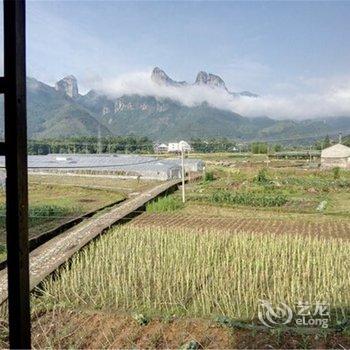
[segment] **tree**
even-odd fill
[[[278,144],[276,144],[275,146],[274,144],[273,150],[276,152],[280,152],[282,149],[282,145]]]
[[[259,142],[255,142],[251,144],[251,152],[254,154],[267,154],[268,148],[268,147],[267,143]]]
[[[331,146],[330,137],[327,135],[324,140],[323,143],[323,148],[327,148]]]

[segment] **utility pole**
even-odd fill
[[[312,161],[311,149],[312,151],[312,145],[310,145],[309,148],[309,161],[310,165]]]
[[[100,125],[98,125],[98,133],[97,148],[97,153],[100,154],[102,153],[101,136],[101,132]]]
[[[182,172],[182,202],[185,203],[185,175],[184,158],[184,152],[182,144],[181,147],[181,156]]]
[[[342,142],[342,132],[340,132],[339,135],[339,144],[343,143]]]
[[[266,166],[268,169],[269,165],[269,144],[267,144],[267,152],[266,157],[267,155]]]

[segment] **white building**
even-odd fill
[[[168,152],[172,153],[176,153],[179,152],[179,144],[177,143],[169,143],[168,146]]]
[[[321,167],[325,169],[334,168],[334,167],[338,167],[346,169],[350,169],[350,147],[348,147],[339,143],[335,145],[334,145],[323,150],[322,149],[321,156]]]
[[[182,140],[182,141],[179,142],[179,149],[185,152],[190,152],[192,149],[188,142]]]
[[[185,141],[181,141],[177,143],[169,143],[168,146],[168,152],[171,153],[179,153],[183,150],[185,152],[190,152],[192,149],[190,145]]]
[[[163,143],[155,145],[154,149],[156,153],[164,153],[168,152],[168,145],[167,145]]]

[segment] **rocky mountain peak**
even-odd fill
[[[207,86],[216,88],[218,87],[227,90],[225,83],[222,78],[216,75],[202,71],[200,71],[197,75],[195,83],[197,85],[207,85]]]
[[[204,71],[200,71],[197,75],[195,82],[191,85],[198,86],[204,86],[216,89],[218,88],[227,93],[228,93],[234,97],[253,97],[255,98],[259,96],[248,91],[238,92],[230,92],[227,88],[224,81],[220,76],[210,73]],[[188,86],[188,83],[184,81],[179,82],[172,79],[161,69],[159,67],[155,67],[152,72],[151,77],[152,81],[159,85],[163,86],[180,87],[184,86]]]
[[[77,80],[73,75],[69,75],[58,81],[55,85],[55,89],[65,94],[74,99],[75,99],[79,97]]]
[[[176,81],[170,78],[163,70],[158,67],[155,67],[152,72],[151,77],[152,81],[158,84],[158,85],[175,86],[181,86],[186,85],[186,82],[183,81],[181,82]]]
[[[208,78],[209,78],[208,73],[204,72],[205,71],[200,71],[197,75],[195,82],[196,85],[203,85],[207,84]]]
[[[155,67],[152,72],[151,77],[152,81],[160,85],[166,84],[167,85],[172,82],[172,80],[163,70],[158,67]]]

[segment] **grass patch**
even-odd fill
[[[262,207],[278,207],[283,205],[287,203],[287,197],[283,194],[274,193],[252,192],[245,191],[243,192],[233,192],[225,190],[217,190],[211,195],[210,200],[213,204],[234,204],[247,206]]]
[[[281,183],[286,186],[297,186],[302,188],[306,190],[312,188],[322,191],[328,192],[332,190],[332,191],[348,189],[350,188],[350,180],[344,179],[331,179],[323,177],[310,176],[308,177],[286,177],[282,179]]]
[[[36,236],[48,230],[50,230],[80,215],[91,211],[126,197],[121,192],[102,189],[80,187],[71,185],[66,185],[64,181],[71,177],[62,177],[55,178],[58,184],[29,183],[29,238]],[[5,242],[6,231],[5,230],[5,194],[0,192],[0,242]],[[101,187],[108,179],[100,178],[98,183]],[[75,180],[75,182],[83,184],[83,179]]]
[[[76,212],[78,212],[78,208],[69,208],[61,206],[55,205],[36,205],[32,206],[29,206],[29,213],[28,211],[29,219],[29,225],[39,224],[45,221],[57,218],[61,219]],[[0,204],[0,224],[4,226],[5,222],[6,208],[4,204]]]
[[[147,204],[146,209],[147,213],[167,212],[171,212],[180,209],[184,207],[184,205],[180,199],[180,198],[173,196],[166,196],[164,197],[158,198],[158,199],[152,202]]]

